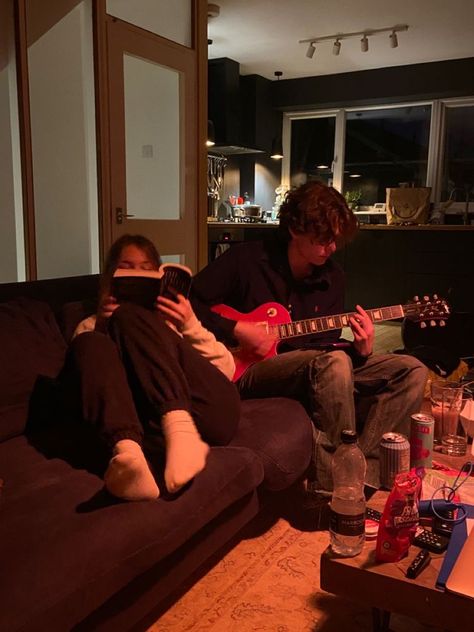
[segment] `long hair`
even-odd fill
[[[280,231],[289,242],[291,238],[290,229],[297,234],[312,233],[323,243],[335,240],[338,244],[347,242],[355,235],[358,225],[356,217],[348,207],[344,197],[335,189],[319,181],[310,181],[297,188],[288,192],[280,208],[279,214],[280,224]]]
[[[117,267],[124,249],[129,246],[134,246],[143,251],[156,270],[161,266],[161,259],[158,251],[152,241],[141,235],[124,234],[115,241],[111,246],[106,256],[100,282],[100,298],[107,296],[110,292],[111,281]]]

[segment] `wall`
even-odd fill
[[[28,50],[36,235],[38,279],[98,272],[99,262],[96,158],[91,4],[90,0],[84,0],[63,17],[31,44]],[[36,33],[34,23],[30,29]],[[35,17],[29,14],[30,23]]]
[[[347,73],[273,82],[273,107],[288,111],[312,108],[348,106],[395,102],[405,100],[417,100],[474,95],[474,58],[453,60]]]

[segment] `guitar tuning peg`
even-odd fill
[[[420,328],[424,329],[425,328],[427,327],[426,322],[422,321],[420,324]]]
[[[432,327],[436,326],[436,322],[435,320],[431,320],[430,322],[430,326]]]
[[[439,322],[439,326],[442,327],[444,327],[446,325],[446,321],[444,320],[440,320]]]

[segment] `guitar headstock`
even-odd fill
[[[447,302],[436,294],[432,296],[423,296],[422,298],[415,296],[412,301],[403,306],[404,313],[406,318],[414,322],[418,322],[422,328],[429,326],[445,326],[447,318],[449,317],[450,309]]]

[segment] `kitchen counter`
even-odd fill
[[[460,231],[474,231],[474,225],[452,224],[454,225],[438,224],[410,225],[406,226],[402,225],[370,224],[360,224],[360,230],[381,231],[439,231],[443,232]],[[221,229],[228,228],[273,228],[278,227],[278,222],[260,222],[254,223],[240,222],[208,221],[207,223],[209,228],[217,228]]]
[[[443,232],[462,231],[474,231],[474,225],[466,225],[460,224],[452,225],[440,224],[418,225],[407,225],[409,226],[399,225],[373,224],[363,224],[359,226],[361,230],[382,231],[439,231]]]
[[[209,219],[207,223],[209,228],[214,227],[222,229],[227,227],[228,228],[273,228],[278,227],[278,222],[258,222],[254,223],[250,222],[235,222],[231,221],[227,222],[223,221],[209,221]]]

